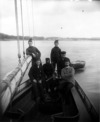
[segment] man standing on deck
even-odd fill
[[[56,45],[52,48],[50,58],[51,56],[51,63],[53,64],[54,70],[56,65],[57,65],[57,71],[58,69],[58,61],[60,60],[61,54],[61,50],[58,46],[59,43],[58,40],[55,40],[54,45]]]
[[[70,63],[70,59],[67,57],[66,56],[66,52],[64,51],[61,52],[61,57],[58,62],[58,75],[60,76],[61,75],[61,71],[65,66],[65,60],[68,60]]]
[[[26,55],[28,55],[32,56],[32,67],[38,58],[39,60],[41,56],[41,53],[36,47],[32,46],[33,42],[31,37],[28,42],[29,46],[26,50]]]

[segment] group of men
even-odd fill
[[[59,78],[60,76],[62,80],[61,81],[59,84],[59,90],[64,96],[65,91],[64,89],[66,85],[68,91],[73,87],[75,83],[74,78],[74,72],[75,74],[74,68],[70,66],[70,59],[66,57],[66,52],[61,50],[58,46],[59,43],[58,40],[55,40],[54,43],[55,46],[53,47],[51,51],[50,58],[46,58],[46,62],[43,66],[41,60],[41,53],[36,47],[32,46],[33,40],[32,42],[32,38],[31,40],[30,38],[28,42],[29,46],[26,50],[26,54],[32,56],[32,65],[29,71],[29,77],[32,84],[32,96],[34,100],[38,100],[36,99],[40,97],[40,98],[43,102],[45,99],[44,95],[45,89],[47,93],[49,89],[53,89],[53,85],[51,85],[55,82],[48,82],[47,80],[53,77],[54,79],[55,77],[55,69],[57,65],[57,73]],[[50,61],[51,58],[51,63]]]

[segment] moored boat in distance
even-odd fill
[[[8,122],[12,120],[13,121],[36,121],[49,122],[47,121],[54,122],[62,121],[75,122],[73,121],[82,122],[98,122],[99,120],[99,116],[95,109],[86,95],[76,80],[75,86],[76,87],[72,88],[70,95],[70,105],[64,104],[59,97],[53,101],[48,101],[44,104],[40,104],[41,102],[39,101],[35,102],[35,101],[31,99],[31,83],[28,77],[28,72],[31,65],[30,63],[31,61],[31,57],[29,57],[25,59],[21,65],[17,65],[19,66],[5,78],[0,84],[1,89],[0,90],[0,120],[3,121],[8,121]],[[62,80],[58,78],[57,78],[56,80]],[[48,80],[52,80],[54,79],[50,79]],[[57,93],[56,96],[58,95]]]
[[[73,62],[71,62],[71,64],[74,68],[76,70],[80,70],[84,68],[86,63],[86,62],[81,60],[77,60]]]

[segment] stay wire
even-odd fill
[[[21,19],[22,31],[23,43],[23,58],[25,58],[25,50],[24,37],[24,32],[23,19],[23,13],[22,4],[22,0],[20,0],[20,4],[21,14]]]
[[[27,21],[28,19],[28,25],[29,35],[30,37],[30,28],[29,19],[29,15],[28,4],[28,0],[26,0],[26,4],[27,12],[27,19],[28,17]]]
[[[33,28],[33,32],[32,36],[34,37],[34,23],[33,25],[34,19],[34,18],[33,14],[34,16],[33,11],[33,0],[31,0],[32,5],[31,3],[32,7],[32,22]],[[35,39],[34,41],[34,47],[35,45]],[[34,38],[33,37],[33,39],[34,39]]]
[[[16,27],[17,39],[18,52],[18,55],[19,63],[21,63],[21,58],[20,47],[19,36],[19,32],[18,19],[18,13],[17,4],[17,0],[15,0],[14,4],[15,2],[15,15]]]

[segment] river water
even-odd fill
[[[100,94],[100,53],[99,55],[100,49],[100,41],[79,41],[61,41],[60,39],[59,44],[60,49],[67,52],[67,54],[66,56],[70,58],[71,61],[82,60],[86,61],[86,65],[84,71],[80,72],[75,75],[75,78],[83,89],[91,101],[92,103],[95,107],[97,111],[98,112],[99,112]],[[17,52],[18,52],[17,45],[17,41],[0,41],[0,82],[6,74],[7,73],[12,70],[16,67],[18,63]],[[48,57],[50,57],[50,53],[51,49],[54,45],[53,41],[35,41],[35,46],[41,51],[42,55],[42,57],[41,58],[43,63],[45,62],[45,58]],[[21,55],[23,50],[22,45],[23,45],[22,41],[20,41]],[[28,46],[28,44],[26,40],[25,43],[25,50]],[[23,60],[23,55],[22,58]]]

